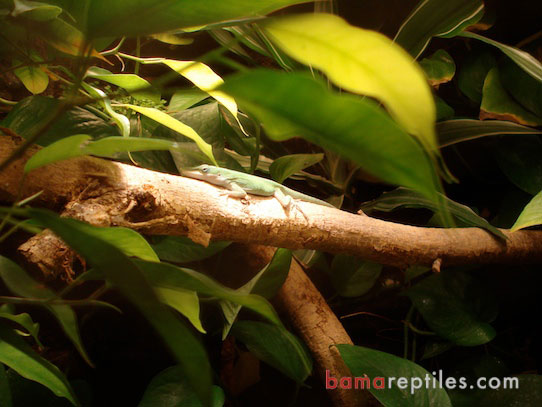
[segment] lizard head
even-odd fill
[[[198,179],[216,184],[221,184],[223,178],[220,174],[220,168],[212,166],[205,164],[189,168],[185,170],[181,170],[181,175],[187,177]]]

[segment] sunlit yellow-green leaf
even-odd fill
[[[212,146],[206,142],[190,127],[177,120],[171,116],[157,109],[127,104],[121,106],[127,107],[142,114],[159,123],[193,140],[199,148],[213,163],[217,164],[212,152]]]
[[[160,299],[165,303],[186,317],[195,328],[202,333],[206,333],[206,332],[201,323],[199,315],[200,310],[199,303],[199,299],[196,292],[177,288],[156,287],[155,291]]]
[[[305,14],[269,20],[261,24],[264,30],[287,54],[303,63],[322,70],[335,84],[352,92],[368,95],[380,99],[397,121],[410,133],[418,137],[428,150],[435,150],[437,145],[434,130],[436,111],[430,88],[420,67],[414,62],[409,54],[382,34],[352,26],[337,16],[326,14]]]
[[[237,108],[237,105],[234,99],[220,91],[214,90],[216,87],[220,86],[223,82],[222,78],[218,75],[208,66],[200,62],[192,61],[181,61],[168,59],[164,59],[163,63],[189,80],[202,90],[206,92],[224,106],[236,119],[239,123]]]
[[[173,45],[187,45],[193,43],[194,39],[186,37],[182,37],[182,34],[170,33],[158,33],[160,34],[155,34],[151,36],[159,41]]]
[[[542,224],[542,191],[535,195],[532,199],[525,207],[512,227],[511,230],[514,231],[531,226],[538,225]]]
[[[28,91],[34,94],[39,94],[43,92],[47,87],[49,82],[49,78],[45,72],[38,67],[34,66],[23,66],[14,70],[14,74],[19,78]]]
[[[114,74],[102,68],[96,67],[90,67],[86,74],[89,77],[101,80],[107,82],[125,89],[135,98],[139,100],[143,100],[147,99],[156,103],[160,102],[160,93],[152,87],[148,81],[135,74]]]

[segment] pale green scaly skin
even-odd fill
[[[272,180],[228,169],[208,165],[203,165],[181,171],[182,176],[199,179],[209,183],[229,189],[233,193],[230,195],[243,198],[243,191],[249,194],[261,196],[276,196],[277,190],[281,192],[285,195],[295,199],[334,208],[334,206],[322,200],[301,193],[286,187]]]

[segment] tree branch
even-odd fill
[[[504,243],[485,231],[477,228],[442,229],[417,227],[393,223],[309,203],[298,202],[309,221],[295,210],[288,216],[276,199],[253,196],[248,204],[221,195],[221,189],[201,181],[151,171],[111,161],[89,157],[81,157],[52,164],[33,171],[26,177],[22,190],[22,198],[43,190],[39,198],[40,203],[90,223],[105,226],[125,226],[147,234],[186,235],[198,243],[206,244],[211,240],[224,240],[296,249],[314,249],[334,253],[345,253],[384,264],[403,267],[413,264],[432,265],[436,259],[441,259],[442,266],[482,263],[542,262],[542,231],[503,231],[509,238]],[[24,163],[37,149],[32,149],[0,174],[0,200],[14,201],[22,181]],[[4,159],[22,143],[20,139],[0,136],[0,161]]]

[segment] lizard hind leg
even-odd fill
[[[307,216],[300,206],[297,205],[292,197],[284,194],[280,189],[275,189],[274,196],[279,202],[283,207],[287,215],[289,216],[292,209],[297,209],[303,216],[308,223],[309,220]]]

